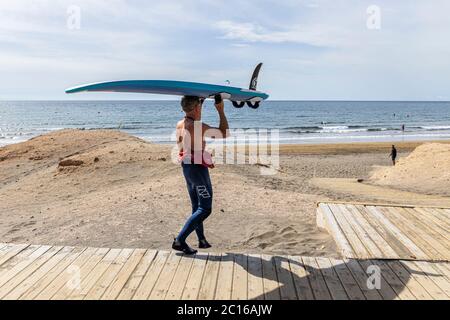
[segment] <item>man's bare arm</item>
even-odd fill
[[[229,137],[230,136],[228,120],[227,119],[224,110],[224,105],[223,101],[221,102],[215,105],[215,106],[218,112],[220,120],[218,128],[213,128],[205,124],[203,124],[203,128],[205,135],[205,137],[207,137],[215,139],[225,139]]]

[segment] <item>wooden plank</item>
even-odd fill
[[[343,231],[354,252],[358,258],[366,259],[370,257],[369,253],[355,232],[345,218],[344,215],[339,208],[331,204],[329,207],[340,227]]]
[[[375,202],[371,202],[365,201],[366,202],[354,201],[342,201],[334,200],[331,202],[335,204],[354,205],[370,206],[389,207],[406,207],[413,208],[417,206],[415,205],[401,204],[385,203],[379,202],[380,201]],[[420,206],[423,208],[432,208],[450,211],[450,207],[442,206],[422,205]],[[318,202],[317,205],[321,204],[323,202]]]
[[[79,278],[79,274],[77,274],[86,263],[95,255],[99,248],[87,248],[81,255],[64,270],[46,287],[41,289],[42,291],[33,299],[40,300],[50,300],[60,289],[64,288],[68,289],[69,287],[72,288],[74,284]]]
[[[290,270],[291,270],[298,299],[301,300],[314,300],[314,296],[309,281],[309,274],[304,265],[300,257],[289,256]]]
[[[450,269],[445,266],[449,264],[446,262],[436,262],[434,263],[428,262],[433,265],[433,266],[437,271],[437,272],[445,277],[450,281]]]
[[[377,232],[395,251],[399,257],[403,258],[412,259],[416,258],[414,254],[410,251],[408,247],[398,240],[396,236],[392,234],[390,230],[381,222],[375,217],[371,211],[369,211],[367,207],[361,206],[356,206],[357,210],[363,215],[366,220]]]
[[[428,215],[426,216],[432,216],[437,219],[444,228],[446,228],[447,231],[450,230],[450,219],[447,215],[445,211],[446,210],[441,210],[426,208],[422,208],[422,210],[426,212]]]
[[[69,254],[64,258],[53,268],[40,279],[29,288],[25,293],[21,295],[20,300],[29,300],[36,299],[41,292],[49,286],[51,285],[52,289],[48,290],[53,294],[58,288],[57,285],[63,285],[66,280],[62,277],[66,276],[67,280],[71,276],[67,271],[73,266],[77,267],[81,265],[95,252],[95,248],[75,248],[74,251]],[[52,296],[48,294],[43,296],[43,299],[48,299]]]
[[[414,215],[419,222],[422,222],[423,219],[426,219],[426,223],[437,232],[439,233],[447,239],[450,239],[450,231],[442,221],[442,220],[435,216],[436,215],[426,211],[422,208],[417,207],[415,208],[407,208],[407,211]],[[437,211],[440,212],[440,210]]]
[[[319,204],[319,210],[321,210],[323,215],[324,222],[330,234],[335,240],[337,246],[341,253],[344,257],[355,258],[356,255],[346,236],[343,231],[338,224],[334,216],[329,207],[325,204]]]
[[[22,244],[20,245],[8,245],[2,248],[4,249],[3,253],[5,254],[0,255],[0,267],[3,267],[4,262],[5,263],[17,255],[24,250],[30,246],[27,244]]]
[[[247,256],[243,254],[235,254],[234,266],[233,279],[232,300],[247,300],[248,286],[247,258]]]
[[[381,295],[378,290],[374,290],[369,288],[367,284],[368,279],[369,275],[366,273],[367,269],[364,270],[357,260],[353,259],[344,259],[345,265],[350,271],[359,287],[363,293],[367,300],[381,300],[383,299]]]
[[[446,259],[450,258],[450,252],[434,238],[424,231],[424,229],[417,225],[415,221],[411,219],[407,219],[404,215],[402,215],[404,208],[390,208],[386,207],[381,209],[385,216],[398,226],[400,230],[402,230],[404,234],[407,234],[418,247],[425,252],[428,256],[434,260],[439,260]]]
[[[120,292],[120,293],[117,297],[118,300],[131,300],[140,284],[144,278],[147,271],[155,258],[157,254],[157,250],[153,250],[135,249],[131,255],[130,261],[132,261],[131,265],[135,265],[133,261],[139,261],[139,262]],[[126,270],[127,266],[125,262],[124,267],[120,270]],[[118,275],[115,279],[121,279]]]
[[[101,298],[101,300],[114,300],[119,296],[134,272],[145,254],[146,250],[141,249],[137,249],[133,251],[130,257],[124,265],[116,276],[111,284],[107,289],[104,294]],[[122,296],[121,299],[126,298]]]
[[[396,225],[401,232],[405,235],[407,235],[409,239],[429,257],[429,259],[435,259],[440,255],[437,251],[423,239],[420,236],[416,231],[411,220],[407,220],[403,218],[403,217],[398,211],[403,209],[401,208],[396,208],[382,207],[384,208],[379,208],[380,212],[388,218],[392,223]],[[390,209],[397,211],[391,213]]]
[[[411,274],[408,269],[404,267],[400,261],[386,261],[386,263],[390,268],[418,300],[432,300],[432,298],[422,286]]]
[[[414,277],[431,296],[434,300],[440,300],[447,299],[446,294],[425,274],[411,261],[402,261],[402,265],[410,272],[412,277]]]
[[[347,205],[347,209],[352,213],[357,221],[361,226],[370,236],[370,237],[376,245],[382,252],[383,257],[395,259],[399,259],[400,257],[396,251],[391,246],[378,232],[366,219],[362,214],[355,206],[351,205]]]
[[[68,295],[67,299],[72,300],[81,300],[85,299],[85,298],[96,283],[103,275],[104,273],[119,255],[122,250],[120,249],[110,249],[108,252],[98,263],[83,279],[80,286],[80,289],[75,289]]]
[[[405,208],[403,209],[416,219],[415,220],[415,221],[428,230],[433,231],[431,232],[437,233],[448,241],[450,241],[450,235],[449,231],[444,228],[435,217],[429,214],[423,214],[418,211],[418,210],[410,208]]]
[[[219,270],[215,300],[221,300],[223,301],[231,299],[233,280],[234,256],[231,254],[222,254]]]
[[[443,220],[448,223],[450,223],[450,208],[437,208],[433,207],[435,208],[424,208],[431,211],[433,211],[438,215],[444,218]]]
[[[248,255],[248,300],[264,300],[265,298],[264,292],[263,277],[262,263],[262,259],[261,255]]]
[[[124,249],[120,251],[117,257],[105,271],[104,273],[92,287],[83,299],[87,300],[99,300],[109,286],[115,278],[118,273],[126,262],[132,253],[134,249]]]
[[[221,260],[221,255],[219,254],[210,253],[209,255],[201,285],[198,300],[214,300],[215,294],[218,278],[218,274]]]
[[[302,257],[303,264],[305,267],[309,275],[309,282],[311,286],[314,296],[316,300],[332,300],[332,298],[328,288],[318,265],[315,259],[310,257]]]
[[[133,300],[147,300],[151,293],[159,277],[170,254],[170,252],[162,251],[158,251],[156,256],[152,263],[149,267],[141,283],[137,289],[133,297]]]
[[[298,300],[295,288],[294,280],[290,268],[289,259],[286,257],[275,256],[274,259],[280,287],[279,286],[281,296],[281,300]]]
[[[329,263],[333,268],[346,292],[349,299],[352,300],[366,300],[366,298],[359,286],[357,282],[348,268],[344,260],[338,259],[329,259]]]
[[[430,210],[426,208],[418,207],[416,207],[411,209],[419,214],[419,219],[423,219],[425,217],[428,219],[432,219],[438,227],[442,228],[444,231],[448,232],[448,225],[449,221],[448,220],[443,213],[445,211],[443,210]]]
[[[4,275],[5,273],[9,272],[17,265],[24,261],[35,251],[41,247],[37,245],[30,245],[23,250],[13,255],[9,253],[7,253],[7,255],[12,256],[0,266],[0,277]]]
[[[394,291],[396,295],[393,299],[410,300],[416,300],[416,298],[395,273],[391,269],[384,261],[380,260],[370,260],[371,264],[379,267],[381,272],[382,276]]]
[[[182,300],[197,300],[198,296],[204,273],[204,272],[208,258],[208,253],[199,253],[193,258],[194,260],[187,282],[186,280],[185,288],[183,293]]]
[[[27,279],[41,266],[63,248],[61,247],[51,247],[41,255],[36,257],[35,259],[30,259],[32,262],[18,273],[5,284],[0,288],[0,299],[4,298],[5,296]],[[33,252],[36,253],[37,251]]]
[[[155,284],[155,285],[149,296],[148,300],[161,300],[165,299],[168,290],[177,271],[178,266],[180,261],[182,257],[182,254],[177,253],[173,251],[170,254],[166,262],[164,267],[161,272],[159,277]]]
[[[419,236],[436,250],[437,250],[440,255],[444,257],[444,260],[450,260],[450,248],[449,250],[450,241],[433,227],[431,222],[426,218],[426,221],[422,221],[414,219],[410,225]],[[407,217],[411,217],[411,214],[403,208],[398,209],[405,219],[407,219]]]
[[[1,243],[0,246],[0,257],[2,256],[9,251],[13,249],[12,248],[20,246],[29,246],[29,244],[23,244],[5,243]]]
[[[316,262],[320,270],[329,290],[333,300],[348,300],[348,297],[344,288],[340,281],[340,280],[331,263],[329,259],[320,257],[316,257]]]
[[[437,269],[433,267],[433,263],[429,262],[419,261],[414,261],[413,264],[417,266],[421,271],[425,273],[427,277],[433,281],[445,294],[448,297],[445,299],[450,299],[450,283],[448,279],[443,275],[439,273]]]
[[[72,247],[64,247],[53,256],[38,269],[30,275],[21,283],[9,293],[3,297],[6,300],[18,300],[26,292],[36,283],[42,278],[50,272],[54,267],[76,249]]]
[[[430,210],[435,212],[435,214],[441,216],[446,223],[449,224],[450,224],[450,208],[443,209],[437,208],[429,208]]]
[[[450,263],[446,262],[442,262],[438,265],[442,268],[446,269],[447,271],[446,276],[450,278]]]
[[[338,208],[343,215],[345,220],[347,221],[367,250],[371,257],[381,258],[385,256],[372,239],[368,232],[360,225],[364,223],[359,221],[358,221],[351,211],[346,207],[342,205],[337,205],[334,207]]]
[[[18,246],[13,244],[7,244],[3,243],[1,244],[0,245],[0,259],[8,252],[10,251],[13,246]]]
[[[95,267],[108,253],[111,250],[106,248],[97,249],[97,250],[86,262],[79,270],[74,272],[74,278],[72,278],[73,282],[69,280],[57,291],[52,295],[49,291],[51,301],[52,300],[64,300],[68,298],[73,291],[81,291],[84,289],[81,287],[83,283],[90,273]]]
[[[263,280],[264,295],[266,300],[281,300],[280,289],[280,285],[279,283],[274,260],[271,256],[265,255],[261,255],[262,260]]]
[[[419,212],[424,216],[428,218],[430,217],[437,221],[437,224],[447,232],[450,228],[450,222],[448,217],[444,214],[444,210],[434,210],[427,208],[415,208],[415,210]]]
[[[23,250],[13,256],[0,266],[0,273],[4,273],[10,270],[20,263],[25,260],[35,251],[41,247],[42,246],[34,245],[30,245]],[[11,255],[8,252],[7,255]]]
[[[173,301],[181,300],[183,294],[184,288],[188,278],[194,261],[193,257],[187,256],[186,255],[182,257],[178,267],[178,269],[168,290],[165,299]]]
[[[209,253],[207,262],[201,284],[198,299],[201,300],[214,300],[217,285],[218,277],[219,270],[222,256],[216,253]]]
[[[401,208],[400,213],[406,218],[412,218],[414,222],[415,227],[420,229],[424,233],[430,236],[435,242],[437,241],[440,245],[442,247],[446,250],[448,255],[450,251],[448,248],[450,244],[450,231],[444,232],[434,224],[429,217],[425,217],[421,219],[417,219],[413,209],[409,209]]]
[[[403,233],[387,218],[385,216],[378,208],[374,207],[366,207],[387,229],[389,229],[392,234],[412,252],[417,259],[429,259],[430,257],[422,250],[407,236]]]
[[[380,281],[381,285],[380,289],[377,289],[377,292],[381,295],[384,300],[394,300],[398,299],[397,294],[391,287],[389,283],[384,277],[382,271]],[[372,262],[368,260],[359,260],[358,262],[361,266],[361,268],[366,272],[370,269],[368,268],[373,266]],[[366,279],[366,289],[371,290],[368,285],[368,281],[370,275],[366,273],[367,274]]]
[[[26,268],[42,255],[49,250],[52,246],[42,246],[38,247],[34,250],[35,246],[29,246],[28,249],[30,249],[30,254],[24,254],[23,259],[20,259],[21,254],[17,254],[17,263],[11,263],[11,268],[5,272],[0,275],[0,288],[2,287]],[[21,252],[23,253],[27,252],[27,249]],[[11,262],[14,260],[10,260]]]

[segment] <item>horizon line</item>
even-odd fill
[[[0,102],[137,102],[179,102],[179,99],[126,99],[75,99],[27,99],[0,99]],[[331,99],[323,99],[325,100],[317,99],[275,99],[273,100],[267,100],[264,102],[445,102],[449,103],[450,100],[358,100],[360,99],[353,100],[339,99],[335,100]]]

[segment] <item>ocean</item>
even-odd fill
[[[293,144],[394,141],[435,140],[450,139],[450,102],[387,102],[303,101],[267,101],[256,111],[249,108],[236,109],[227,103],[226,110],[231,129],[278,129],[280,144]],[[151,142],[166,144],[173,142],[173,130],[176,124],[183,116],[179,101],[0,101],[0,146],[25,141],[38,135],[65,128],[102,129],[118,129]],[[210,125],[218,125],[218,119],[213,103],[209,101],[204,105],[203,120]]]

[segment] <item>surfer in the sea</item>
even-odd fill
[[[212,213],[213,191],[209,173],[209,169],[214,168],[211,156],[205,149],[205,138],[224,139],[229,136],[229,125],[224,110],[224,104],[222,98],[217,95],[215,104],[220,120],[219,128],[213,128],[202,122],[202,110],[203,100],[197,97],[189,96],[183,97],[181,104],[186,117],[177,124],[177,141],[180,152],[180,159],[192,206],[192,215],[188,220],[180,233],[173,243],[173,249],[190,255],[198,253],[193,249],[187,244],[186,240],[191,233],[195,231],[198,237],[200,249],[207,249],[212,247],[205,238],[203,223]]]

